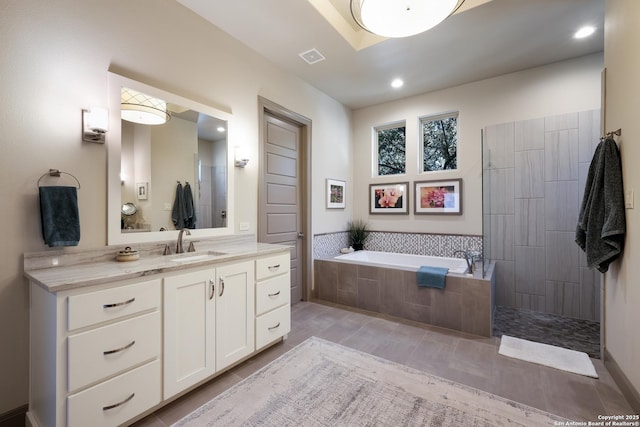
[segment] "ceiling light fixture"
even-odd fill
[[[585,26],[581,28],[574,34],[574,38],[579,39],[587,37],[591,35],[595,32],[595,27],[591,26]]]
[[[395,38],[412,36],[428,30],[442,22],[459,8],[465,0],[351,0],[350,5],[353,18],[364,30],[385,37]]]
[[[148,125],[158,125],[166,123],[170,119],[170,115],[167,110],[167,106],[164,100],[147,95],[125,87],[121,88],[121,118],[131,122]]]
[[[404,85],[404,81],[403,80],[399,78],[396,78],[391,82],[391,86],[396,89],[401,87]]]

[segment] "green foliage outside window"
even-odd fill
[[[421,122],[423,139],[423,172],[443,170],[457,169],[457,114],[454,116],[449,116],[423,119]]]
[[[405,126],[400,126],[383,129],[377,129],[378,143],[378,176],[389,175],[404,174],[406,169],[406,155],[405,132]]]

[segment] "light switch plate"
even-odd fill
[[[172,207],[170,203],[164,203],[164,210],[167,211],[171,211],[172,209]]]
[[[239,230],[241,231],[245,231],[249,230],[250,226],[251,225],[247,222],[240,222],[239,225]]]
[[[634,194],[633,189],[631,189],[625,191],[624,200],[626,209],[633,209],[634,207]]]

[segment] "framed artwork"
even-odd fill
[[[336,180],[332,179],[326,179],[327,201],[327,208],[333,209],[338,208],[346,208],[345,195],[345,188],[346,184],[345,181]]]
[[[462,198],[461,200],[462,182],[461,178],[452,180],[430,181],[415,181],[415,214],[441,214],[462,215]]]
[[[148,198],[148,183],[146,182],[139,182],[137,183],[136,184],[136,191],[137,199],[140,200],[147,200]]]
[[[409,214],[409,198],[408,189],[409,182],[403,183],[375,184],[370,184],[370,192],[369,196],[370,214]]]

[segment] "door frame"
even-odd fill
[[[259,166],[258,179],[263,179],[265,172],[264,166],[265,138],[264,119],[265,113],[299,126],[301,131],[301,140],[299,156],[301,162],[298,180],[302,203],[300,210],[302,232],[304,236],[300,245],[301,252],[299,256],[302,273],[302,281],[301,288],[303,301],[308,301],[311,296],[312,252],[311,223],[312,225],[311,202],[312,198],[311,169],[312,120],[263,97],[258,96],[259,116]],[[264,208],[264,194],[258,190],[258,238],[260,234],[261,218],[265,215]]]

